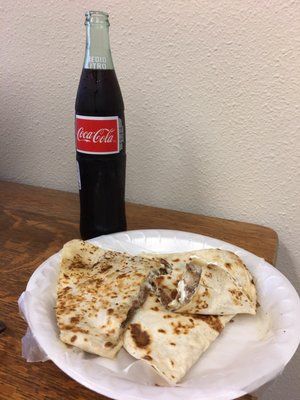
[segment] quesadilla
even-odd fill
[[[175,384],[180,381],[200,357],[221,333],[225,325],[234,316],[218,316],[196,315],[181,314],[172,312],[165,309],[158,298],[154,293],[150,293],[144,303],[137,311],[133,317],[125,333],[123,345],[127,352],[137,359],[142,359],[150,365],[163,377],[171,384]]]
[[[149,290],[148,279],[156,274],[166,273],[166,267],[159,259],[139,257],[113,251],[109,251],[80,240],[72,240],[64,245],[62,252],[62,257],[57,289],[57,299],[56,314],[61,340],[69,345],[73,345],[81,349],[104,357],[113,358],[121,347],[124,330],[132,314],[144,301]]]
[[[217,249],[207,249],[190,252],[165,255],[161,256],[171,265],[171,274],[164,275],[155,277],[153,283],[157,294],[160,298],[163,305],[171,311],[194,314],[215,315],[222,315],[244,313],[255,314],[257,302],[254,282],[250,273],[240,258],[234,253],[229,251]]]

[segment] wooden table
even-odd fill
[[[62,400],[107,399],[87,389],[71,379],[49,361],[42,363],[28,363],[21,357],[21,339],[26,331],[26,325],[19,315],[17,301],[32,273],[42,262],[54,253],[60,250],[63,244],[70,239],[79,237],[78,223],[79,219],[78,195],[70,193],[6,182],[0,182],[0,224],[0,319],[7,325],[7,329],[0,334],[0,399],[11,400]],[[273,265],[275,262],[278,240],[275,232],[269,228],[247,223],[232,221],[134,204],[127,204],[128,229],[166,228],[192,232],[214,237],[229,242],[246,249],[265,259]],[[249,400],[255,398],[247,394],[240,399]]]

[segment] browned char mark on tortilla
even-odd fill
[[[130,277],[129,276],[129,274],[127,273],[123,273],[119,275],[118,274],[117,279],[122,279]]]
[[[165,319],[168,319],[175,318],[173,315],[169,314],[167,314],[163,315],[164,320]]]
[[[58,325],[61,331],[62,330],[69,331],[74,333],[78,333],[89,334],[89,330],[88,329],[84,329],[78,326],[70,324],[59,323],[59,321],[58,320]]]
[[[73,343],[76,341],[77,337],[77,335],[73,335],[70,340],[72,344]]]
[[[241,300],[243,296],[243,294],[241,290],[237,289],[229,289],[229,291],[231,294],[233,298],[233,302],[238,305],[241,304]],[[246,302],[246,299],[245,300]]]
[[[81,319],[81,316],[77,315],[78,316],[74,316],[70,318],[70,323],[73,324],[79,323]]]
[[[142,348],[146,348],[151,342],[150,336],[149,335],[147,331],[143,330],[142,329],[141,325],[137,323],[134,323],[130,324],[130,330],[132,338],[137,346],[137,347]]]
[[[73,260],[71,262],[69,266],[69,269],[86,269],[87,267],[87,266],[83,261],[80,256],[75,256]]]
[[[189,319],[189,322],[183,323],[181,321],[171,322],[171,324],[173,328],[173,333],[176,335],[182,335],[182,334],[186,335],[195,327],[195,323],[193,319]]]
[[[105,265],[101,266],[101,273],[103,273],[111,269],[112,268],[114,267],[110,264],[103,264]]]
[[[204,300],[200,298],[195,302],[195,313],[197,313],[208,308],[208,303]]]
[[[223,325],[220,320],[218,316],[208,315],[199,315],[194,314],[193,317],[193,318],[202,320],[203,321],[208,324],[211,328],[215,330],[219,333],[222,331],[224,326]]]

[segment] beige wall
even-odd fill
[[[0,178],[72,191],[77,191],[74,148],[74,100],[83,59],[85,36],[83,21],[85,8],[107,10],[111,16],[111,42],[115,65],[125,100],[128,138],[127,200],[267,225],[278,231],[280,242],[277,267],[300,289],[300,213],[299,209],[300,183],[300,2],[287,0],[157,1],[63,1],[17,0],[9,2],[0,0],[1,65],[0,90],[1,117],[0,156]],[[298,400],[300,386],[297,374],[300,369],[299,351],[284,373],[262,398],[266,400]]]

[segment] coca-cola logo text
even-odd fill
[[[105,117],[77,116],[76,117],[76,128],[75,132],[76,140],[76,149],[80,152],[90,154],[114,154],[120,152],[119,141],[119,129],[118,118],[117,116]]]
[[[81,142],[96,143],[113,143],[114,139],[114,134],[115,130],[113,128],[109,129],[105,128],[102,128],[96,131],[85,131],[83,127],[82,127],[78,129],[77,134],[77,141]]]

